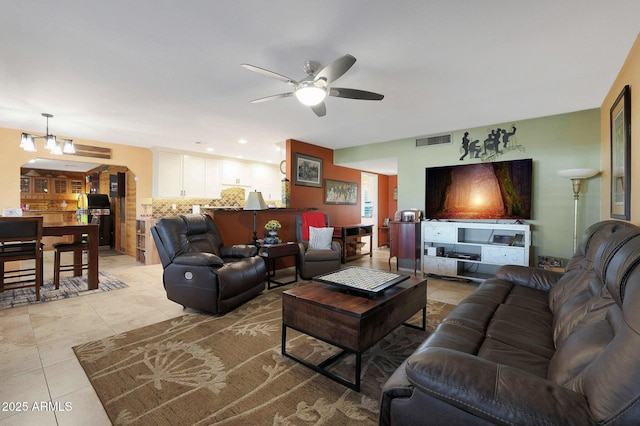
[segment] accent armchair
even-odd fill
[[[336,241],[331,241],[328,249],[315,249],[309,242],[309,227],[329,227],[329,220],[327,215],[323,213],[311,212],[296,215],[296,234],[298,242],[299,252],[299,266],[300,276],[304,279],[310,279],[315,276],[334,271],[340,269],[341,261],[341,245]]]
[[[263,291],[266,271],[265,263],[257,254],[257,248],[252,245],[241,245],[225,246],[213,219],[207,215],[190,214],[160,219],[151,230],[164,269],[163,276],[163,283],[169,299],[187,307],[214,314],[224,314],[234,309]]]

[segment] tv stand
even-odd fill
[[[528,266],[530,262],[530,256],[531,236],[530,225],[524,224],[491,223],[475,222],[439,222],[423,221],[422,226],[421,258],[423,278],[426,275],[443,276],[480,282],[493,276],[499,267],[506,264]],[[442,250],[434,249],[442,246]]]

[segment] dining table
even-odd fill
[[[88,289],[98,289],[99,282],[98,277],[99,230],[99,225],[96,223],[88,223],[73,221],[69,222],[57,222],[45,223],[43,226],[43,236],[73,236],[73,242],[81,242],[86,234],[87,247],[88,265],[87,273]],[[78,251],[74,253],[74,267],[73,272],[74,276],[82,276],[82,252]]]

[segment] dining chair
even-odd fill
[[[30,216],[28,217],[0,217],[0,292],[10,290],[31,287],[35,287],[36,300],[40,301],[40,288],[43,282],[43,249],[42,244],[43,216]],[[21,261],[29,261],[34,260],[34,267],[24,267]],[[18,266],[12,265],[7,268],[4,264],[8,262],[20,262]]]

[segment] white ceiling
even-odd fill
[[[327,0],[320,2],[277,0],[109,0],[84,0],[28,1],[0,0],[0,126],[44,134],[46,122],[41,112],[53,113],[48,129],[55,135],[149,147],[160,146],[200,152],[212,147],[215,154],[278,163],[282,157],[275,145],[291,138],[334,149],[599,107],[638,35],[639,0]],[[240,68],[241,62],[256,65],[299,80],[304,76],[301,63],[311,58],[325,64],[349,52],[359,60],[335,85],[384,93],[383,102],[328,98],[326,117],[319,118],[291,97],[252,105],[249,100],[289,91],[287,84]],[[374,166],[389,173],[389,162],[381,161]],[[243,146],[236,143],[241,138],[249,142]]]

